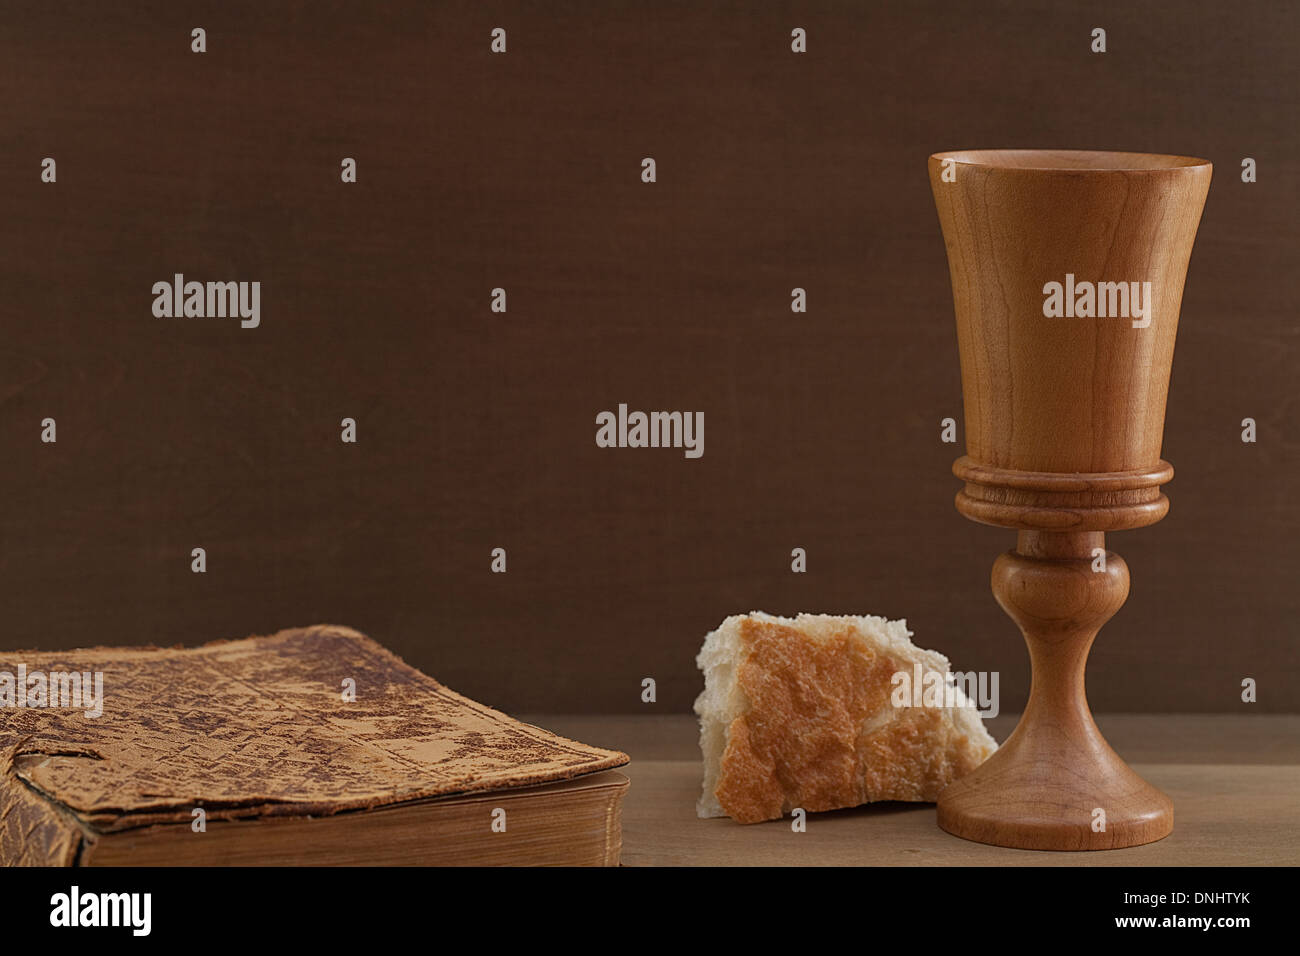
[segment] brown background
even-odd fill
[[[510,710],[641,710],[640,679],[657,678],[660,709],[685,710],[701,685],[692,658],[704,633],[733,611],[871,612],[908,619],[921,644],[945,650],[959,669],[1001,670],[1004,710],[1022,705],[1028,678],[1022,643],[989,594],[989,565],[1013,536],[966,522],[953,510],[955,446],[939,442],[939,420],[962,416],[951,295],[924,159],[936,149],[995,146],[1114,148],[1204,155],[1217,167],[1185,294],[1164,451],[1177,468],[1168,520],[1109,540],[1133,569],[1133,597],[1099,639],[1089,675],[1096,710],[1238,711],[1241,677],[1260,680],[1259,710],[1293,710],[1297,696],[1296,334],[1298,9],[1294,4],[818,3],[393,3],[363,15],[356,4],[26,4],[0,3],[0,597],[5,647],[197,642],[325,621],[357,626],[454,688]],[[196,280],[261,280],[262,327],[243,331],[234,320],[153,318],[151,285],[179,271]],[[617,406],[705,411],[705,454],[596,448],[594,415]],[[359,183],[339,183],[341,157],[358,158]],[[492,27],[509,30],[509,53],[489,54]],[[1108,29],[1110,53],[1089,53],[1092,27]],[[359,444],[338,441],[343,416],[359,420]],[[789,52],[791,27],[808,29],[809,53]],[[1241,157],[1259,160],[1259,183],[1240,183]],[[208,29],[208,53],[189,53],[191,27]],[[508,548],[509,573],[488,572],[494,546]],[[1239,442],[1242,417],[1259,420],[1259,443]],[[792,287],[808,289],[809,313],[790,313]],[[488,311],[494,286],[508,289],[509,313]],[[43,417],[58,419],[58,444],[38,441]],[[808,549],[808,574],[789,571],[793,546]],[[188,570],[194,546],[208,549],[208,574]],[[44,156],[58,160],[57,185],[38,181]],[[642,157],[657,159],[659,183],[640,183]]]

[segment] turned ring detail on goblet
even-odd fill
[[[1094,722],[1083,690],[1086,658],[1098,630],[1124,603],[1130,586],[1127,565],[1105,547],[1105,532],[1139,528],[1160,521],[1170,508],[1162,489],[1174,471],[1161,457],[1166,401],[1184,279],[1213,170],[1209,161],[1180,156],[1067,150],[975,150],[934,154],[928,164],[951,274],[961,369],[967,452],[952,468],[964,486],[955,499],[958,511],[971,520],[1018,531],[1017,546],[994,562],[991,587],[998,602],[1022,630],[1032,662],[1029,700],[1016,730],[982,766],[945,788],[938,801],[938,823],[948,832],[978,842],[1031,849],[1078,850],[1126,847],[1159,840],[1173,830],[1173,807],[1169,798],[1138,776],[1108,745]]]

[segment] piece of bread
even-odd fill
[[[905,622],[881,618],[800,614],[795,620],[756,613],[728,617],[705,641],[696,661],[705,676],[705,688],[694,704],[700,719],[705,772],[703,794],[696,808],[700,817],[729,816],[742,824],[777,819],[797,806],[812,813],[882,800],[935,801],[943,787],[981,764],[997,747],[974,707],[894,706],[895,672],[946,674],[950,673],[945,656],[912,645]],[[968,702],[958,689],[956,704]]]

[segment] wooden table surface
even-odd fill
[[[1122,850],[1062,853],[1026,851],[981,845],[954,837],[937,828],[934,804],[885,803],[808,816],[806,833],[792,833],[789,819],[744,827],[726,819],[700,820],[694,810],[703,776],[694,717],[671,715],[530,716],[523,719],[587,743],[623,750],[633,758],[625,772],[633,782],[624,807],[622,863],[629,866],[664,865],[1119,865],[1123,866],[1298,865],[1300,858],[1300,715],[1097,715],[1098,724],[1115,749],[1145,778],[1168,794],[1175,804],[1175,832],[1158,843]],[[1012,731],[1017,717],[1005,714],[988,722],[989,731],[1001,742]]]

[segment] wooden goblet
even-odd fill
[[[939,826],[969,840],[1011,847],[1064,850],[1119,848],[1155,841],[1171,833],[1174,809],[1168,797],[1141,779],[1107,744],[1091,717],[1084,690],[1084,668],[1093,637],[1128,597],[1129,574],[1122,558],[1104,550],[1104,532],[1142,527],[1162,519],[1169,507],[1161,488],[1174,472],[1160,457],[1169,377],[1186,269],[1211,178],[1211,163],[1190,157],[1090,151],[988,150],[931,155],[928,167],[950,265],[962,376],[967,452],[952,468],[966,486],[956,497],[957,510],[974,521],[1019,530],[1017,547],[995,560],[992,578],[993,595],[1024,633],[1033,666],[1028,704],[1016,730],[988,761],[944,790],[938,801]]]

